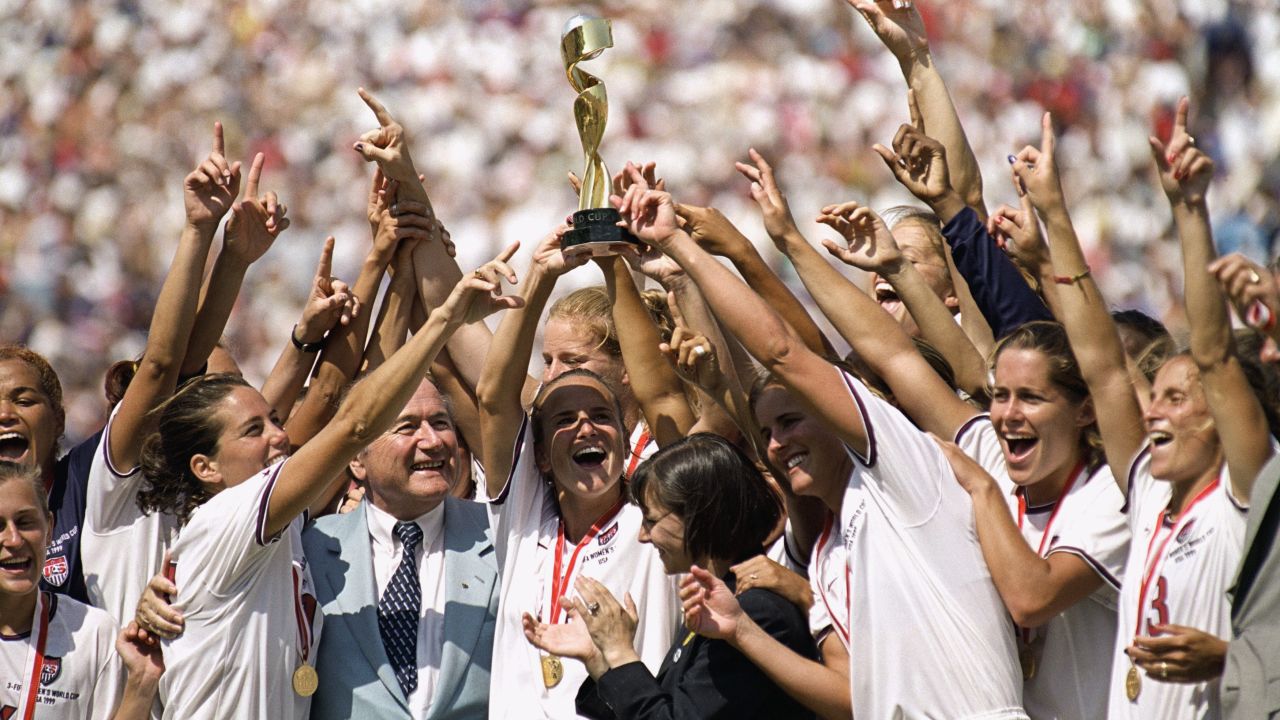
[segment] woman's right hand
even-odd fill
[[[534,251],[532,259],[533,271],[549,278],[555,279],[585,264],[590,260],[590,256],[585,254],[579,255],[565,256],[563,252],[563,235],[571,229],[570,225],[562,224],[541,240]]]
[[[724,582],[695,564],[682,582],[680,592],[684,613],[685,625],[689,630],[705,637],[733,641],[743,626],[751,621],[745,614],[733,593]]]
[[[142,639],[152,643],[158,638],[171,639],[183,634],[185,622],[183,615],[171,606],[169,599],[177,595],[178,588],[162,572],[156,574],[149,582],[141,596],[136,611],[136,623]],[[169,562],[166,554],[164,566],[168,566]]]
[[[516,285],[518,278],[508,263],[519,247],[519,242],[513,242],[494,259],[469,274],[464,275],[454,288],[450,295],[435,312],[443,312],[449,321],[464,324],[476,322],[499,310],[523,307],[524,299],[519,296],[502,295],[502,280]]]

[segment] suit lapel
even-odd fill
[[[327,573],[333,586],[344,590],[335,596],[335,605],[341,614],[351,619],[349,626],[352,636],[371,667],[376,669],[379,678],[407,713],[408,702],[395,676],[383,646],[377,620],[377,595],[372,563],[372,547],[364,502],[359,507],[347,514],[351,522],[344,523],[340,531],[335,532],[336,545],[331,543],[331,551],[338,555],[339,561],[330,566]]]
[[[492,596],[497,590],[497,575],[491,559],[487,563],[484,557],[493,553],[493,547],[485,537],[485,529],[455,505],[462,501],[446,498],[444,529],[445,566],[444,571],[446,621],[443,626],[441,666],[430,715],[434,717],[439,709],[452,707],[464,672],[470,663],[488,614]],[[474,617],[468,617],[466,613],[474,613]]]

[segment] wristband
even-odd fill
[[[302,352],[307,353],[312,353],[317,352],[323,348],[324,340],[309,343],[305,343],[299,340],[296,335],[297,327],[296,323],[290,333],[290,340],[295,347]]]
[[[1078,274],[1070,276],[1053,276],[1053,280],[1055,284],[1064,285],[1069,285],[1074,284],[1090,276],[1091,274],[1091,269],[1086,265],[1084,270]]]

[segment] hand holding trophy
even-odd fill
[[[584,254],[598,256],[616,254],[637,243],[625,229],[618,226],[620,215],[609,203],[610,175],[599,153],[599,148],[607,121],[608,103],[604,82],[577,66],[598,56],[606,49],[613,46],[610,20],[588,15],[576,15],[566,23],[561,40],[561,53],[569,82],[578,94],[574,104],[575,119],[583,150],[585,165],[579,197],[579,210],[573,214],[573,228],[563,236],[563,254],[570,256]]]

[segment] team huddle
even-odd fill
[[[366,209],[372,239],[354,282],[332,278],[334,239],[325,242],[300,316],[260,388],[245,380],[221,338],[246,273],[290,224],[286,203],[262,187],[265,156],[233,162],[219,123],[208,155],[182,180],[186,221],[152,315],[144,353],[105,370],[109,418],[100,433],[62,454],[66,405],[56,369],[32,349],[0,344],[0,666],[0,718],[914,718],[1249,718],[1265,690],[1264,653],[1232,626],[1271,547],[1274,493],[1280,401],[1274,275],[1237,254],[1217,257],[1205,198],[1215,166],[1188,131],[1189,101],[1180,101],[1170,136],[1148,138],[1181,251],[1189,345],[1180,350],[1161,323],[1137,311],[1112,311],[1087,266],[1060,179],[1053,117],[1043,115],[1039,143],[1009,156],[1012,205],[988,211],[976,160],[911,2],[849,0],[903,68],[902,126],[874,152],[917,204],[878,211],[854,200],[827,205],[816,219],[839,239],[806,238],[767,159],[753,149],[736,166],[777,252],[789,262],[825,322],[820,324],[747,238],[717,210],[680,203],[653,163],[629,164],[612,178],[611,201],[634,245],[618,255],[566,243],[567,223],[538,239],[529,267],[515,267],[516,243],[477,269],[464,271],[411,156],[411,135],[374,96],[359,92],[379,123],[352,146],[373,170]],[[599,272],[604,282],[552,298],[562,275]],[[870,274],[870,293],[848,280],[830,259]],[[539,338],[544,372],[528,372]],[[841,358],[823,325],[851,350]]]

